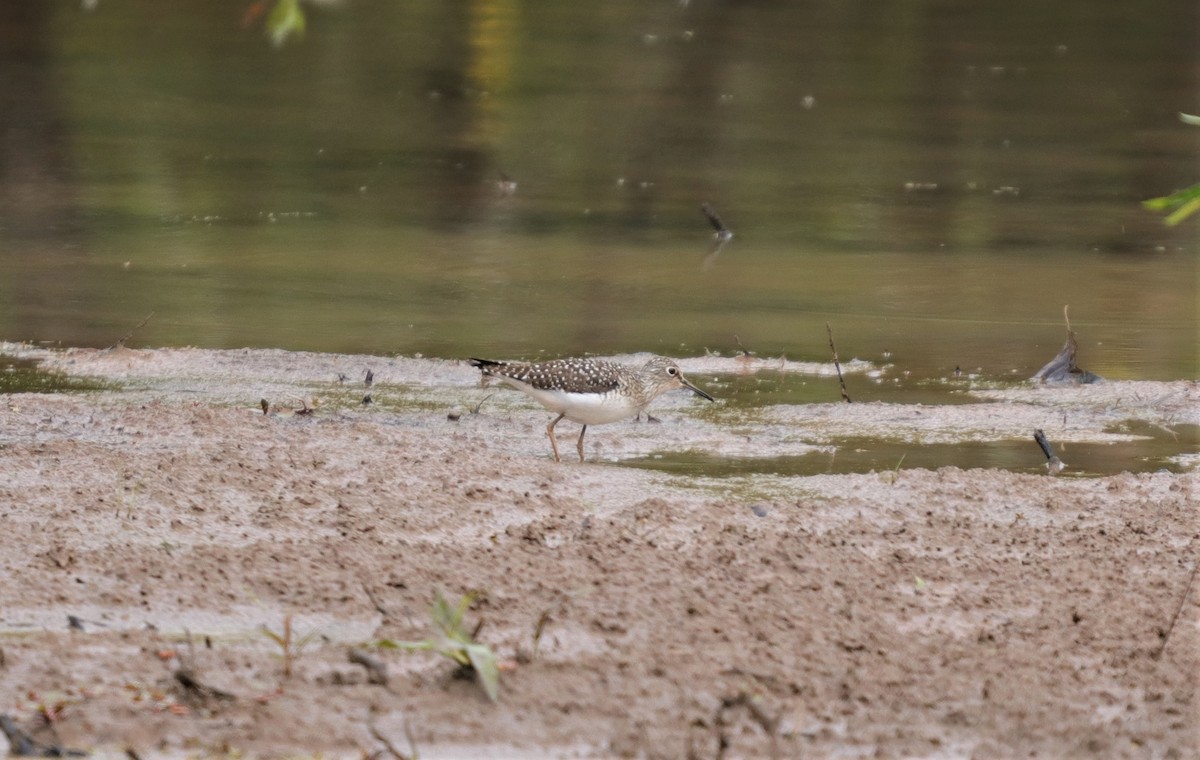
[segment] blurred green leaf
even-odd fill
[[[270,38],[274,47],[281,47],[291,36],[302,37],[306,27],[306,18],[298,0],[278,0],[267,19],[266,26]]]
[[[468,642],[469,637],[462,628],[463,620],[466,611],[474,600],[473,596],[469,594],[462,596],[456,608],[451,608],[450,603],[438,592],[433,605],[432,616],[435,624],[444,636],[452,640]]]
[[[481,685],[491,701],[498,701],[499,671],[496,655],[490,648],[473,640],[473,636],[463,628],[465,613],[474,600],[474,596],[470,594],[464,595],[455,606],[451,605],[439,591],[431,607],[431,615],[434,624],[441,634],[440,638],[410,642],[381,639],[375,642],[376,647],[390,649],[400,649],[412,651],[434,651],[464,667],[469,667],[477,674]]]
[[[465,647],[470,664],[477,674],[481,684],[492,703],[498,701],[499,677],[497,658],[490,648],[484,645],[473,643]]]
[[[1183,205],[1166,218],[1165,223],[1171,226],[1175,225],[1200,210],[1200,198],[1194,198]]]
[[[1153,198],[1143,201],[1143,206],[1149,210],[1158,211],[1172,210],[1170,214],[1165,218],[1164,223],[1169,226],[1176,225],[1193,214],[1200,210],[1200,183],[1167,196]],[[1179,117],[1182,122],[1189,125],[1200,126],[1200,116],[1180,113]]]
[[[1167,196],[1154,198],[1143,201],[1143,206],[1149,210],[1158,211],[1171,211],[1164,221],[1168,225],[1173,226],[1200,210],[1200,183]]]

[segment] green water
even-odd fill
[[[1200,129],[1180,124],[1176,112],[1197,110],[1197,5],[1189,0],[1097,5],[1093,2],[976,4],[719,2],[384,2],[308,4],[305,38],[272,47],[251,4],[48,0],[0,8],[0,134],[0,339],[107,347],[153,312],[129,346],[276,347],[324,351],[508,357],[642,351],[687,355],[746,346],[764,356],[827,360],[826,322],[834,326],[841,356],[891,362],[918,378],[945,377],[956,367],[994,377],[1027,377],[1059,350],[1065,303],[1080,337],[1080,365],[1112,379],[1197,377],[1198,220],[1169,229],[1139,201],[1200,181]],[[702,201],[713,203],[736,236],[714,258]],[[502,172],[519,183],[510,195],[497,186]]]
[[[662,471],[672,474],[720,478],[756,474],[795,476],[875,472],[903,478],[903,469],[976,468],[994,468],[1033,474],[1046,472],[1045,458],[1032,440],[918,444],[870,438],[837,440],[831,449],[798,456],[770,458],[742,458],[704,455],[696,452],[668,452],[641,459],[623,461],[622,465]],[[1179,425],[1174,430],[1160,429],[1149,439],[1109,444],[1079,443],[1058,447],[1057,453],[1068,465],[1061,477],[1092,477],[1128,472],[1188,472],[1193,467],[1172,458],[1182,454],[1194,454],[1200,437],[1195,425]]]

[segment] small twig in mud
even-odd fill
[[[374,738],[382,744],[391,757],[395,760],[419,760],[419,753],[414,740],[407,720],[405,720],[404,725],[405,738],[408,742],[410,748],[411,754],[405,754],[399,751],[389,739],[383,735],[373,723],[368,724],[369,731]]]
[[[770,740],[770,757],[775,758],[779,757],[777,731],[781,716],[769,716],[758,698],[741,690],[737,695],[723,699],[714,721],[718,734],[717,760],[724,758],[732,742],[726,730],[726,714],[739,707],[745,707],[752,720],[760,726]]]
[[[546,609],[541,612],[535,626],[533,637],[533,657],[537,657],[541,639],[546,627],[553,620],[552,609]]]
[[[268,415],[270,410],[270,404],[267,399],[263,398],[260,401],[260,406],[262,410],[264,416]]]
[[[486,401],[491,398],[495,394],[488,394],[472,409],[471,413],[476,415],[480,413],[481,408]]]
[[[317,405],[317,401],[315,398],[310,407],[309,400],[305,397],[297,397],[301,404],[301,408],[294,410],[293,414],[297,416],[304,416],[313,414]]]
[[[901,466],[907,454],[905,453],[901,455],[901,456],[897,464],[892,472],[891,485],[895,485],[899,478],[899,474]]]
[[[842,398],[847,403],[851,403],[851,399],[848,395],[837,352],[830,323],[826,323],[830,346],[832,353],[836,371],[839,380]]]
[[[745,373],[749,373],[755,371],[752,367],[755,361],[753,354],[741,343],[739,335],[733,335],[738,347],[738,353],[734,360],[739,364],[739,370]]]
[[[1181,613],[1192,588],[1197,572],[1197,568],[1200,567],[1200,561],[1194,563],[1183,593],[1180,598],[1179,603],[1166,630],[1162,635],[1162,640],[1157,650],[1152,655],[1152,659],[1159,659],[1166,647],[1178,619]]]
[[[202,683],[197,678],[194,673],[189,667],[182,666],[173,672],[173,677],[187,692],[203,700],[212,699],[231,701],[236,699],[233,694]]]
[[[231,701],[237,699],[234,695],[201,682],[195,672],[195,649],[193,639],[186,626],[184,632],[184,639],[187,645],[188,651],[186,656],[180,652],[166,650],[167,655],[164,659],[169,662],[173,661],[178,665],[171,673],[172,677],[183,689],[185,694],[201,701],[212,699]]]
[[[367,596],[375,610],[381,614],[385,620],[390,619],[391,613],[382,604],[374,593],[366,583],[362,584],[364,592]]]
[[[373,370],[367,369],[364,380],[364,385],[367,387],[372,387],[374,380],[374,375]]]
[[[747,349],[744,346],[740,340],[740,338],[736,333],[733,336],[738,347],[739,355],[745,357],[749,357],[753,354]]]
[[[366,669],[369,683],[386,686],[389,678],[386,664],[358,647],[353,647],[348,650],[348,659],[351,663],[360,665]]]
[[[590,587],[583,587],[563,592],[561,596],[549,606],[542,610],[536,622],[532,637],[533,641],[533,657],[537,656],[541,640],[550,624],[556,621],[556,616],[562,616],[566,611],[570,602],[576,599],[581,598],[591,593]],[[579,533],[575,536],[577,541],[591,526],[592,518],[588,515],[582,522]]]
[[[109,351],[124,347],[127,340],[131,338],[137,331],[147,324],[156,312],[151,312],[128,333],[119,339],[117,341],[113,346],[109,347]]]
[[[283,670],[284,679],[291,677],[294,663],[302,649],[319,634],[316,630],[310,631],[302,636],[297,637],[293,636],[293,617],[290,613],[284,616],[281,633],[276,633],[264,625],[260,627],[262,633],[279,646],[284,665]]]

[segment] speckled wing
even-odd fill
[[[609,362],[585,359],[566,359],[535,363],[511,363],[477,359],[470,359],[469,363],[482,371],[484,375],[509,379],[539,390],[560,391],[570,393],[602,393],[614,390],[619,387],[620,366]]]

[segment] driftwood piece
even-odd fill
[[[1102,378],[1095,374],[1081,369],[1077,366],[1076,359],[1078,349],[1075,332],[1070,328],[1068,312],[1068,307],[1064,307],[1064,316],[1067,327],[1067,340],[1056,356],[1033,376],[1030,380],[1046,384],[1088,384],[1101,382]]]
[[[118,339],[116,343],[105,350],[112,351],[125,347],[125,343],[140,329],[146,325],[156,313],[152,311],[146,317],[124,336]]]

